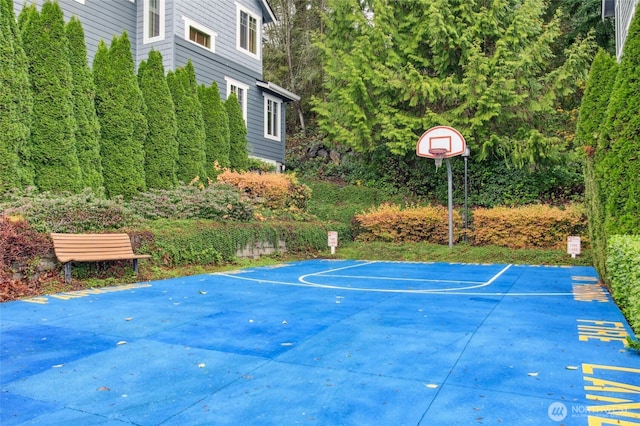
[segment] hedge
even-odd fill
[[[284,222],[254,223],[218,223],[211,221],[179,221],[153,223],[151,231],[144,234],[143,250],[152,254],[154,261],[169,266],[196,264],[214,264],[236,260],[237,251],[249,245],[264,242],[270,243],[277,249],[279,241],[285,241],[287,252],[300,254],[309,251],[327,249],[327,234],[328,230],[337,231],[343,238],[350,239],[350,232],[346,225],[315,222],[298,223]]]
[[[614,300],[626,317],[632,327],[636,333],[640,333],[640,236],[615,235],[610,237],[608,246],[606,266],[608,273],[608,278]]]
[[[474,245],[496,245],[516,249],[532,248],[559,249],[566,247],[568,235],[582,236],[583,241],[587,241],[586,234],[586,220],[584,212],[576,206],[570,206],[564,209],[543,205],[532,205],[516,208],[498,207],[490,209],[475,209],[473,213],[474,234]]]
[[[448,227],[448,209],[441,206],[427,206],[404,209],[396,204],[383,204],[378,207],[372,208],[366,212],[355,215],[354,222],[357,228],[357,239],[361,241],[379,240],[396,242],[415,241],[422,241],[440,244],[447,244],[449,240]],[[460,227],[454,227],[454,240],[459,241],[461,237]],[[454,211],[454,223],[460,223],[460,215]]]

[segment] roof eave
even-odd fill
[[[298,95],[272,82],[258,80],[256,84],[260,87],[272,92],[282,98],[287,102],[300,101],[301,97]]]
[[[264,22],[265,24],[274,22],[273,23],[277,22],[277,19],[273,10],[271,6],[267,0],[262,0],[261,3],[263,11],[263,15],[267,18]]]

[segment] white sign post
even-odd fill
[[[338,245],[338,232],[336,231],[329,231],[328,234],[328,245],[331,249],[331,255],[335,254],[335,250]]]
[[[581,253],[581,240],[580,236],[568,236],[567,241],[567,252],[574,258]]]

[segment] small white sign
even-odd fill
[[[331,247],[337,247],[338,245],[338,232],[336,231],[329,231],[328,234],[328,246]]]
[[[581,253],[581,240],[580,236],[568,236],[567,243],[567,252],[574,258]]]

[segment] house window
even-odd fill
[[[241,106],[243,117],[246,124],[247,120],[247,101],[249,86],[227,77],[225,79],[227,83],[227,99],[231,93],[235,94]]]
[[[144,14],[144,35],[143,43],[148,43],[156,41],[164,40],[164,28],[165,6],[165,0],[145,0],[143,4]]]
[[[184,26],[185,29],[184,38],[209,50],[215,53],[215,40],[218,34],[206,27],[190,19],[183,16]]]
[[[280,99],[265,95],[264,98],[265,102],[264,103],[264,137],[270,139],[280,141],[281,139],[281,123],[280,119],[281,103]]]
[[[237,5],[238,15],[237,24],[238,28],[237,41],[237,48],[242,51],[256,57],[259,56],[259,42],[260,38],[259,29],[259,20],[258,16],[241,7],[240,5]]]
[[[209,49],[210,49],[211,45],[211,37],[203,32],[198,30],[194,27],[190,27],[189,39],[197,44],[201,45]]]

